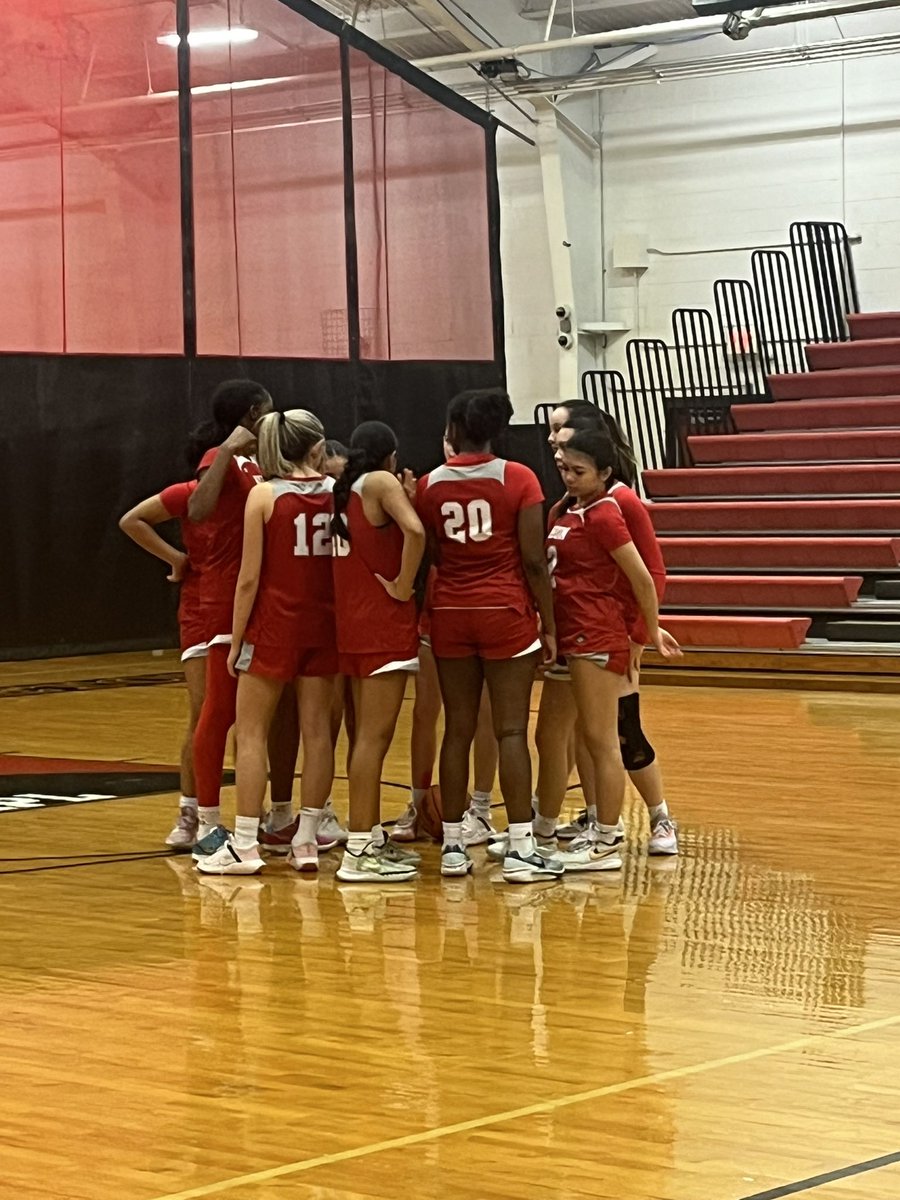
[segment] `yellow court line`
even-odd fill
[[[900,1024],[900,1014],[830,1032],[815,1034],[769,1047],[677,1068],[481,1117],[343,1151],[307,1159],[154,1198],[154,1200],[197,1200],[241,1187],[262,1183],[326,1166],[425,1143],[523,1118],[547,1114],[578,1104],[767,1057],[804,1049],[823,1041],[839,1040]]]

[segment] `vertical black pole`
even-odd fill
[[[340,48],[343,130],[344,192],[347,308],[349,356],[352,362],[359,362],[361,349],[357,234],[356,228],[352,96],[350,70],[349,48],[345,40],[341,37]]]
[[[493,123],[485,129],[489,251],[492,304],[491,316],[494,345],[494,357],[500,369],[502,380],[506,380],[505,329],[501,253],[501,214],[496,145],[497,124]]]
[[[177,51],[181,206],[182,272],[184,340],[184,355],[189,358],[195,358],[197,350],[196,290],[193,171],[192,114],[189,32],[189,0],[176,0],[176,28],[179,39]]]

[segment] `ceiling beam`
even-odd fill
[[[440,0],[416,0],[417,6],[432,25],[451,35],[467,49],[474,51],[484,49],[487,43],[450,12]]]

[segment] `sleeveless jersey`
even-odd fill
[[[433,608],[510,608],[522,613],[533,609],[533,601],[524,576],[518,539],[518,518],[520,510],[544,503],[537,477],[525,466],[486,454],[464,454],[455,456],[419,481],[417,504],[422,523],[432,533],[438,549],[437,570],[431,600]]]
[[[616,501],[605,496],[584,509],[574,508],[556,515],[547,539],[547,551],[553,584],[558,646],[561,655],[610,652],[629,648],[629,635],[625,609],[621,599],[623,579],[627,587],[627,580],[611,556],[612,552],[628,544],[632,540]]]
[[[245,641],[254,645],[282,647],[286,653],[301,648],[335,647],[335,633],[331,527],[333,480],[327,477],[310,477],[301,479],[275,479],[270,482],[274,496],[273,510],[264,528],[263,558],[257,595],[244,637]]]
[[[203,618],[210,640],[226,640],[231,629],[235,588],[240,568],[243,542],[243,517],[247,496],[254,485],[261,480],[261,472],[254,458],[235,457],[230,465],[214,512],[202,525],[208,538],[206,567],[201,584],[201,603]],[[219,449],[213,447],[205,454],[198,467],[198,472],[210,468]]]
[[[402,604],[389,596],[375,574],[392,581],[399,575],[404,539],[401,529],[392,521],[382,526],[373,526],[365,515],[362,492],[368,475],[363,475],[352,485],[345,516],[350,541],[335,538],[333,560],[338,649],[341,654],[364,654],[395,653],[398,660],[416,657],[418,643],[417,618],[414,598]]]

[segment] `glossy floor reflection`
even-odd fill
[[[898,1150],[896,1057],[900,1047],[900,892],[890,822],[900,766],[900,697],[654,688],[645,697],[649,728],[664,760],[683,849],[678,861],[646,859],[640,805],[629,799],[629,852],[622,876],[569,877],[559,884],[509,888],[481,858],[474,879],[439,881],[431,847],[418,884],[379,888],[339,884],[329,855],[317,880],[300,879],[279,862],[254,879],[200,877],[183,857],[120,862],[4,861],[1,874],[0,1195],[18,1200],[154,1200],[221,1195],[237,1200],[429,1200],[447,1196],[549,1200],[736,1200]],[[138,657],[93,664],[0,668],[0,753],[171,763],[182,714],[180,691],[164,683],[23,695],[26,682],[163,673],[172,665]],[[0,815],[4,859],[152,851],[167,827],[172,797],[145,797]],[[810,1196],[878,1200],[897,1196],[900,1167],[895,1165],[816,1187]],[[388,763],[390,780],[406,780],[402,740]],[[400,789],[385,789],[393,812],[405,803]]]

